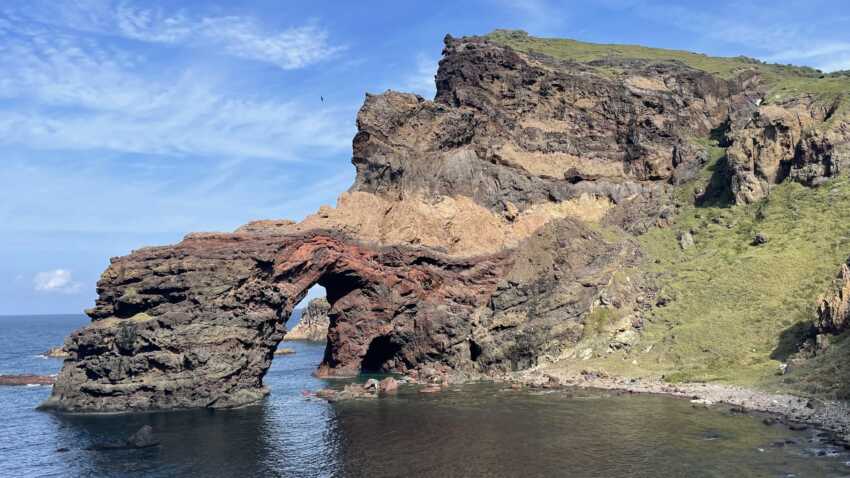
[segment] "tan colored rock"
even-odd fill
[[[850,128],[847,123],[838,122],[830,123],[824,122],[830,114],[828,107],[815,98],[804,96],[791,99],[783,103],[760,106],[746,125],[731,132],[732,145],[726,151],[732,174],[731,188],[737,203],[742,204],[755,202],[767,196],[772,186],[788,178],[811,186],[815,186],[836,175],[850,163]]]
[[[379,393],[384,394],[389,394],[398,392],[399,385],[398,381],[392,377],[388,377],[381,380],[378,387]]]
[[[839,274],[831,290],[824,294],[818,299],[817,316],[815,323],[816,328],[820,333],[839,334],[850,328],[850,267],[846,264],[842,264]]]
[[[44,353],[44,356],[51,358],[65,359],[69,357],[69,353],[65,350],[64,346],[56,346],[58,347],[53,347]]]
[[[286,333],[284,340],[302,340],[318,342],[325,342],[330,324],[328,313],[330,309],[330,305],[325,298],[317,298],[310,301],[302,314],[301,318],[294,328]]]

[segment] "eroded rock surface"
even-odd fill
[[[818,302],[817,313],[817,318],[815,322],[815,327],[818,333],[836,335],[840,334],[850,327],[850,267],[846,264],[842,264],[840,271],[831,289],[821,296]]]
[[[764,105],[755,110],[750,120],[729,132],[731,146],[728,150],[729,163],[732,170],[732,189],[737,203],[751,203],[768,196],[771,187],[788,178],[810,186],[816,186],[845,169],[850,162],[850,124],[840,121],[828,122],[838,105],[826,104],[808,96],[793,98],[783,103]]]

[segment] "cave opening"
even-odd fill
[[[380,373],[392,371],[396,364],[396,359],[401,349],[401,345],[397,343],[388,335],[383,335],[375,338],[371,341],[364,357],[361,363],[361,372],[366,373]]]

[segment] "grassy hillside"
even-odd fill
[[[676,192],[683,206],[676,224],[670,228],[652,230],[639,239],[648,257],[643,266],[655,279],[668,303],[655,308],[645,326],[640,343],[628,352],[618,351],[610,355],[574,364],[578,367],[601,369],[626,376],[663,375],[670,381],[717,381],[767,387],[783,383],[802,390],[843,394],[848,380],[825,388],[820,380],[806,380],[811,374],[802,369],[783,377],[777,376],[778,366],[795,350],[805,326],[814,318],[817,297],[825,291],[850,251],[850,178],[841,177],[815,190],[790,182],[775,187],[768,199],[758,204],[731,207],[726,191],[718,187],[725,172],[724,150],[709,143],[712,160],[702,172],[701,178]],[[679,246],[678,235],[687,231],[693,234],[695,245],[685,250]],[[693,205],[696,189],[708,190],[707,198]],[[767,234],[768,242],[763,245],[753,245],[757,233]],[[825,365],[823,361],[807,365],[810,373]],[[841,348],[837,346],[832,353],[841,355]],[[837,366],[831,360],[826,366]]]
[[[727,79],[732,78],[745,71],[755,70],[760,74],[767,89],[767,101],[776,102],[802,94],[811,94],[826,102],[834,102],[837,98],[842,102],[840,113],[848,113],[847,97],[850,92],[850,76],[842,72],[831,74],[825,74],[814,68],[764,63],[756,59],[744,57],[714,57],[686,51],[652,48],[634,45],[596,44],[567,39],[538,38],[529,36],[524,32],[512,30],[497,30],[485,36],[490,40],[510,47],[518,51],[542,53],[556,58],[573,60],[584,63],[610,58],[639,59],[655,62],[679,62],[689,66]]]
[[[814,190],[789,181],[774,187],[768,199],[752,205],[733,206],[726,167],[725,150],[709,140],[698,141],[711,152],[711,159],[697,180],[678,188],[675,194],[681,209],[674,226],[652,230],[639,238],[647,257],[642,268],[655,280],[665,301],[649,314],[639,343],[627,350],[604,353],[605,341],[595,343],[604,347],[588,360],[569,361],[568,368],[599,369],[623,376],[661,376],[670,381],[717,381],[772,388],[779,387],[821,395],[850,398],[850,338],[841,338],[828,352],[802,365],[793,365],[788,375],[778,375],[779,367],[797,348],[815,315],[816,298],[826,290],[850,252],[850,180],[845,174]],[[608,59],[641,59],[653,62],[676,62],[728,79],[752,70],[761,76],[768,104],[807,94],[836,108],[830,122],[846,119],[850,112],[850,73],[825,74],[812,68],[769,64],[745,57],[712,57],[695,53],[638,46],[594,44],[565,39],[532,38],[523,32],[498,30],[486,37],[522,52],[535,52],[584,63]],[[594,66],[606,76],[628,73],[602,61]],[[687,231],[693,235],[695,244],[687,249],[680,248],[678,236]],[[756,246],[752,241],[758,233],[768,236],[768,243]]]

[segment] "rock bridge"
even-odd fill
[[[99,294],[96,307],[87,311],[94,322],[72,335],[67,346],[72,358],[63,369],[46,407],[99,411],[160,408],[231,407],[254,402],[268,393],[261,380],[272,362],[273,353],[285,332],[284,323],[313,284],[325,286],[331,307],[327,346],[318,374],[325,376],[347,376],[363,371],[403,372],[434,356],[457,366],[471,361],[468,344],[471,322],[451,320],[485,306],[508,262],[503,255],[461,261],[424,253],[416,248],[363,246],[329,230],[290,235],[248,229],[231,234],[193,234],[176,246],[147,248],[113,261],[98,285]]]

